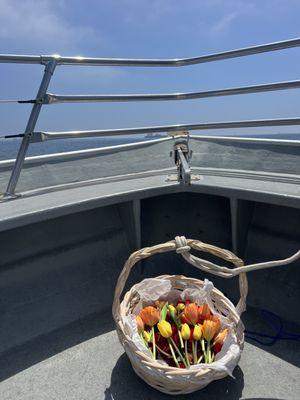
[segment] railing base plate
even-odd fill
[[[167,182],[175,182],[177,181],[178,183],[178,175],[176,174],[171,174],[167,176],[166,181]],[[191,181],[198,181],[202,179],[203,178],[199,175],[192,174],[191,177]]]

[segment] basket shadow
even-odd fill
[[[137,376],[131,366],[126,354],[124,353],[118,360],[112,372],[110,387],[105,390],[105,400],[124,400],[159,399],[169,399],[173,397],[179,400],[182,399],[196,400],[207,399],[213,400],[221,398],[225,400],[228,399],[233,400],[241,398],[244,385],[244,378],[242,370],[238,365],[233,372],[235,379],[229,377],[213,382],[203,389],[199,391],[186,395],[176,395],[178,396],[164,394],[154,389],[148,385],[141,379]]]

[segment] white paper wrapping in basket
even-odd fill
[[[166,300],[171,303],[176,303],[179,299],[184,300],[188,299],[200,305],[204,303],[208,304],[213,314],[217,315],[220,319],[222,328],[228,328],[229,332],[225,340],[221,351],[217,354],[213,363],[208,364],[202,363],[197,365],[193,365],[189,368],[198,370],[205,369],[209,366],[210,369],[214,369],[225,372],[229,375],[233,377],[232,373],[240,358],[241,354],[241,350],[237,343],[237,339],[233,329],[232,324],[229,319],[218,313],[215,308],[211,296],[211,292],[214,287],[213,283],[205,278],[202,289],[191,288],[187,288],[182,291],[172,288],[170,281],[158,278],[150,278],[144,280],[135,286],[135,290],[139,294],[140,300],[134,308],[131,315],[122,316],[125,333],[130,336],[138,350],[146,354],[151,356],[150,352],[142,342],[138,332],[135,318],[143,308],[148,305],[153,305],[156,300]],[[165,365],[167,363],[162,360],[156,360]],[[169,379],[176,379],[175,375]]]

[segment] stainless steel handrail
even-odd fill
[[[182,100],[187,100],[205,98],[236,95],[256,93],[266,92],[300,88],[300,80],[296,80],[294,81],[280,82],[265,84],[240,87],[219,89],[206,91],[181,93],[159,94],[125,94],[93,95],[63,95],[47,93],[43,101],[44,104],[71,103],[84,102],[113,102],[146,101],[159,101]]]
[[[15,189],[20,175],[27,151],[30,141],[32,132],[34,131],[40,112],[42,107],[42,103],[35,103],[32,108],[25,130],[24,135],[17,156],[16,161],[9,180],[6,192],[9,196],[14,196]],[[52,60],[46,65],[43,77],[37,94],[36,99],[42,98],[46,93],[52,76],[55,70],[56,66],[56,61]]]
[[[42,55],[38,56],[34,55],[30,55],[0,54],[0,63],[17,63],[40,64],[46,64],[54,59],[55,59],[58,65],[83,65],[106,66],[141,66],[146,67],[181,66],[199,64],[209,62],[222,60],[251,55],[268,52],[271,52],[300,46],[300,38],[295,38],[289,40],[281,41],[233,50],[189,58],[173,59],[132,59],[106,58],[72,57],[63,57],[59,55]]]
[[[158,126],[131,128],[101,130],[70,131],[54,132],[49,132],[43,131],[34,133],[31,139],[32,142],[36,142],[48,140],[73,138],[113,136],[124,135],[135,135],[155,133],[166,132],[170,133],[175,132],[195,130],[207,130],[237,128],[262,127],[279,126],[293,126],[300,125],[300,118],[290,118],[286,119],[276,119],[254,120],[215,122],[210,123],[188,124],[164,125]]]
[[[135,101],[158,100],[178,100],[219,96],[262,92],[266,91],[299,88],[299,81],[279,82],[275,83],[198,92],[186,93],[122,95],[90,95],[68,96],[49,94],[47,90],[52,76],[57,65],[124,66],[149,67],[171,67],[184,66],[228,59],[281,50],[300,46],[300,38],[288,40],[233,50],[189,58],[175,59],[122,59],[75,57],[62,57],[58,55],[10,55],[0,54],[0,63],[15,63],[40,64],[45,65],[45,72],[35,100],[29,100],[34,103],[29,118],[7,188],[6,195],[10,197],[15,197],[15,189],[22,169],[29,143],[38,141],[71,137],[84,137],[164,132],[175,132],[179,130],[196,130],[219,129],[270,126],[293,125],[300,125],[300,118],[220,122],[193,124],[167,125],[163,126],[92,131],[54,132],[34,132],[36,124],[42,105],[53,102],[74,101]]]

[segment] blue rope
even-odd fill
[[[292,333],[285,330],[283,324],[282,320],[279,316],[269,311],[261,309],[261,316],[267,323],[275,332],[274,335],[271,335],[260,332],[245,330],[245,336],[250,339],[262,345],[267,346],[271,346],[275,344],[279,340],[293,340],[300,341],[300,333]],[[263,341],[258,338],[262,338],[271,339],[268,341]]]

